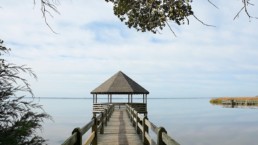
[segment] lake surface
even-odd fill
[[[182,145],[257,145],[258,139],[258,109],[242,108],[224,108],[220,106],[215,106],[210,104],[208,99],[148,99],[148,116],[149,120],[158,126],[162,126],[166,128],[168,134]],[[41,134],[50,141],[47,142],[51,145],[58,145],[60,144],[71,135],[72,130],[76,127],[81,127],[91,120],[92,114],[92,99],[45,99],[37,100],[36,101],[43,105],[44,110],[53,117],[54,121],[45,121],[44,128]],[[117,102],[126,101],[126,99],[122,100],[120,98]],[[134,100],[138,102],[142,100]]]

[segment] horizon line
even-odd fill
[[[94,99],[91,97],[25,97],[23,98],[30,99]],[[207,99],[216,98],[218,97],[147,97],[147,99]],[[114,98],[112,99],[128,99],[126,98],[112,97]],[[100,97],[97,99],[108,99],[105,97]],[[135,99],[143,99],[141,98],[132,98]]]

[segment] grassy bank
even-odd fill
[[[222,97],[218,98],[214,98],[210,100],[210,103],[215,104],[222,104],[223,101],[227,101],[231,100],[238,101],[258,101],[258,97]]]

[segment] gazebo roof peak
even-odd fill
[[[117,73],[103,83],[98,87],[94,89],[91,93],[92,94],[149,94],[149,92],[144,88],[134,81],[121,71],[118,71]]]

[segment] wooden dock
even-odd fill
[[[150,121],[148,120],[147,113],[148,115],[147,106],[147,95],[149,92],[133,80],[120,71],[114,75],[92,91],[91,94],[93,94],[93,111],[92,109],[93,116],[92,120],[82,127],[81,128],[77,127],[72,131],[72,135],[67,139],[66,139],[62,145],[82,145],[180,145],[168,135],[166,129],[163,127],[158,127]],[[112,102],[112,95],[128,95],[128,102]],[[107,95],[108,101],[103,103],[98,103],[98,95],[103,95],[103,94]],[[134,102],[133,95],[142,95],[142,102]],[[83,143],[82,139],[85,134],[87,134],[87,139]]]
[[[139,135],[136,131],[131,122],[125,109],[126,108],[121,108],[123,109],[115,109],[105,129],[103,134],[99,134],[98,137],[98,145],[142,145],[142,142]]]
[[[78,127],[73,130],[71,136],[67,139],[66,139],[62,145],[180,145],[176,141],[169,136],[166,131],[164,127],[158,127],[154,124],[148,120],[147,116],[143,114],[138,113],[137,110],[132,107],[136,105],[127,104],[121,107],[120,104],[115,107],[115,104],[111,104],[106,106],[108,108],[104,109],[100,108],[102,111],[94,115],[92,120],[84,126],[80,128]],[[82,136],[87,132],[91,130],[91,132],[87,137],[86,141],[82,142]],[[150,131],[152,135],[157,136],[151,138]]]

